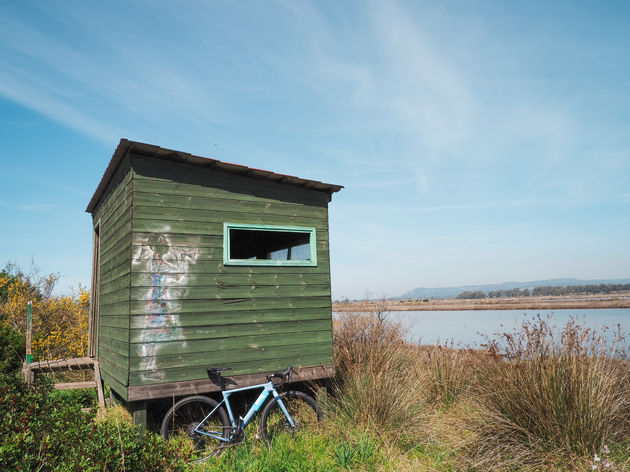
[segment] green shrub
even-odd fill
[[[50,394],[50,382],[38,379],[32,388],[27,387],[19,377],[0,374],[0,470],[23,471],[131,471],[185,471],[185,458],[174,446],[167,445],[157,435],[149,434],[141,437],[136,427],[126,422],[112,421],[94,422],[95,412],[83,413],[78,399],[55,400]]]
[[[11,328],[9,324],[0,319],[0,373],[15,373],[20,371],[25,355],[25,336]]]
[[[90,389],[81,389],[59,390],[52,390],[50,393],[50,400],[54,403],[70,403],[79,405],[83,408],[96,406],[97,398],[96,390],[92,388]]]

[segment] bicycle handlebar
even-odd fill
[[[216,377],[221,390],[225,390],[225,379],[220,373],[226,370],[231,370],[231,367],[223,367],[219,368],[207,368],[206,370],[210,379],[212,379],[212,377]],[[283,371],[277,371],[273,373],[266,376],[267,380],[270,381],[274,378],[279,378],[281,383],[291,380],[292,375],[295,371],[290,365]],[[236,384],[229,380],[227,381]]]
[[[282,371],[277,371],[267,376],[268,381],[272,381],[270,380],[275,377],[281,379],[281,383],[284,383],[286,381],[290,381],[291,379],[292,374],[294,371],[292,367],[293,366],[288,366],[286,370]]]

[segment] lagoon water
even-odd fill
[[[475,348],[485,343],[484,335],[491,337],[498,333],[511,332],[516,328],[526,319],[532,319],[539,315],[545,318],[551,314],[551,324],[560,327],[564,326],[571,317],[588,327],[600,329],[605,326],[609,327],[608,336],[612,338],[612,329],[620,325],[621,329],[626,335],[630,335],[630,309],[569,309],[565,310],[510,310],[424,311],[390,312],[388,319],[399,321],[410,330],[408,334],[410,341],[420,344],[434,344],[438,339],[443,342],[452,340],[455,344],[468,345]]]

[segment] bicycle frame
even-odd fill
[[[239,427],[244,430],[269,397],[271,395],[275,398],[281,410],[292,428],[296,426],[272,381],[266,383],[229,390],[222,390],[223,400],[195,427],[195,433],[207,436],[225,442],[229,442],[231,438],[225,438],[219,435],[218,432],[208,432],[200,429],[208,418],[212,416],[221,405],[225,404],[231,425],[234,430]],[[260,394],[239,425],[234,418],[229,399],[232,394],[255,389],[258,388],[263,388]]]

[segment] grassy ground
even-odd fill
[[[460,349],[447,345],[419,346],[406,343],[404,328],[372,313],[343,313],[335,319],[334,338],[337,376],[325,395],[319,395],[326,417],[319,426],[276,441],[269,447],[261,441],[255,423],[248,427],[245,441],[202,463],[186,463],[192,450],[175,440],[165,444],[151,432],[141,439],[122,408],[109,408],[92,421],[79,410],[87,400],[79,393],[28,390],[22,383],[0,376],[0,403],[4,409],[0,419],[0,470],[77,470],[78,464],[86,470],[255,471],[567,471],[630,471],[630,366],[622,339],[608,343],[608,338],[571,321],[559,335],[544,318],[527,321],[518,330],[490,339],[484,350]]]
[[[218,457],[189,467],[194,471],[240,470],[245,471],[343,471],[545,471],[630,470],[630,368],[619,344],[606,342],[599,334],[574,323],[567,325],[560,336],[556,335],[545,320],[528,321],[518,330],[493,340],[487,350],[463,350],[445,346],[420,347],[406,344],[402,327],[366,314],[344,313],[335,324],[335,348],[338,376],[325,404],[326,419],[318,429],[276,443],[270,448],[256,438],[252,428],[245,443],[228,449]]]

